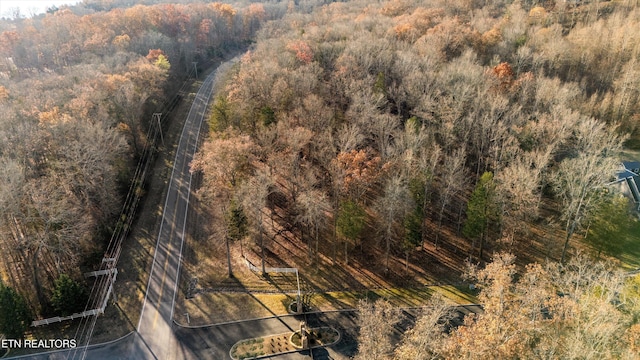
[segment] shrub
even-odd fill
[[[62,316],[66,316],[76,312],[82,312],[87,302],[88,298],[85,288],[80,284],[72,279],[67,274],[61,274],[59,278],[55,282],[55,288],[51,298],[51,302],[55,310]]]

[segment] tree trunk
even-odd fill
[[[438,226],[436,233],[436,237],[434,243],[435,248],[437,249],[438,245],[439,237],[441,229],[443,216],[446,203],[443,203],[439,213],[439,217]]]
[[[387,240],[386,238],[386,242],[385,267],[385,273],[388,273],[389,269],[390,248],[390,244],[391,240],[389,237]]]
[[[336,196],[335,206],[335,210],[336,208],[333,218],[333,247],[332,262],[335,266],[336,263],[337,257],[337,249],[338,245],[337,236],[337,218],[339,210],[338,200],[337,199],[337,195],[333,194]]]
[[[345,261],[345,265],[348,265],[348,243],[345,239],[344,243],[345,247],[344,248]]]
[[[38,245],[37,249],[34,251],[33,258],[33,274],[34,284],[36,289],[36,293],[38,300],[40,304],[47,304],[47,299],[43,291],[42,287],[40,283],[38,273],[39,275],[39,264],[38,259],[39,253],[41,249],[41,245]]]
[[[315,260],[316,264],[318,263],[319,255],[319,239],[318,232],[319,230],[317,225],[316,224],[314,236],[315,236]]]
[[[479,262],[481,262],[483,257],[484,243],[485,232],[483,231],[480,237],[479,252]]]
[[[426,229],[427,231],[426,221],[428,217],[428,210],[429,212],[427,198],[428,194],[427,187],[425,186],[423,203],[422,206],[421,232],[421,249],[425,250],[424,249],[424,244],[426,236]]]
[[[234,277],[233,276],[231,261],[230,248],[230,244],[229,237],[225,235],[226,243],[227,257],[228,273],[228,277],[230,278]]]
[[[409,251],[405,251],[405,273],[408,273],[408,267],[409,255]]]
[[[567,233],[567,234],[563,248],[563,249],[561,257],[561,263],[564,263],[564,261],[568,247],[569,241],[571,237],[573,234],[575,226],[572,223],[571,227]]]
[[[457,230],[456,234],[459,236],[461,233],[462,217],[462,213],[464,209],[463,203],[459,202],[459,209],[457,223]]]
[[[311,235],[310,237],[311,230],[309,229],[307,237],[308,254],[308,258],[311,262],[312,259],[313,251],[313,246],[311,242]]]
[[[266,276],[265,260],[265,255],[263,237],[263,233],[262,226],[260,226],[260,235],[259,233],[261,252],[261,259],[262,275],[265,276]]]

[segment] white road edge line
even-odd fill
[[[193,174],[190,172],[188,191],[186,200],[187,202],[185,210],[180,249],[179,253],[177,270],[172,303],[171,310],[170,320],[173,321],[175,302],[180,275],[181,265],[181,259],[185,237],[186,225],[188,214]],[[195,140],[194,153],[192,157],[194,156],[198,149],[198,143],[204,115],[209,106],[209,104],[213,91],[214,78],[216,80],[219,69],[219,67],[207,78],[207,82],[211,83],[211,89],[209,89],[207,99],[203,110],[203,114],[200,119],[198,129]]]
[[[173,183],[175,171],[175,164],[178,158],[179,152],[180,147],[182,143],[183,137],[186,127],[186,120],[187,122],[191,113],[191,108],[183,127],[182,131],[178,145],[176,149],[176,153],[172,167],[172,171],[169,185],[167,189],[167,192],[161,220],[161,224],[156,241],[156,246],[155,250],[151,269],[149,273],[149,277],[145,293],[145,297],[140,315],[139,323],[136,328],[137,333],[139,331],[147,301],[149,291],[149,287],[151,282],[153,271],[155,267],[156,263],[156,259],[158,252],[160,236],[162,232],[165,220],[165,215],[169,198],[169,194],[171,190]]]

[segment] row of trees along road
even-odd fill
[[[565,260],[574,234],[583,234],[606,192],[603,187],[614,175],[622,144],[636,145],[640,94],[632,84],[640,44],[639,33],[627,31],[640,19],[640,11],[634,2],[597,3],[574,6],[567,2],[470,2],[426,0],[418,1],[395,0],[382,2],[352,1],[329,4],[310,14],[291,13],[261,29],[254,49],[244,55],[225,89],[216,96],[211,119],[212,134],[194,162],[193,169],[205,173],[201,193],[224,209],[244,212],[251,235],[264,255],[269,240],[283,229],[291,230],[309,248],[309,260],[317,260],[319,248],[335,261],[339,252],[347,263],[353,247],[380,249],[387,269],[390,257],[405,255],[405,267],[415,246],[431,242],[437,247],[451,244],[451,234],[463,234],[468,243],[459,246],[463,252],[480,260],[499,243],[514,247],[530,237],[530,224],[547,221],[548,257]],[[550,235],[557,229],[565,234],[560,242]]]
[[[193,61],[206,62],[211,58],[245,46],[263,22],[286,13],[286,4],[245,3],[238,6],[220,3],[156,4],[117,7],[114,1],[86,1],[75,6],[52,9],[46,14],[33,17],[0,20],[0,193],[0,281],[22,295],[33,317],[50,316],[68,312],[52,300],[56,281],[62,273],[79,282],[82,269],[86,270],[99,262],[114,227],[138,159],[148,142],[145,135],[152,125],[151,114],[175,104],[177,88],[193,70]]]

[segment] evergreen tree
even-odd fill
[[[465,236],[472,239],[479,239],[479,259],[482,259],[484,243],[487,239],[487,231],[490,223],[495,223],[499,221],[499,212],[495,197],[495,186],[492,172],[485,172],[481,177],[472,194],[467,206],[466,214],[467,218],[462,231]]]
[[[405,230],[405,242],[407,247],[414,247],[419,245],[422,243],[423,231],[423,222],[425,217],[423,204],[424,204],[426,195],[425,190],[425,179],[415,178],[409,181],[409,188],[415,205],[413,211],[406,217],[404,222]]]
[[[78,312],[81,312],[84,308],[88,299],[85,288],[80,284],[72,279],[67,274],[61,274],[55,282],[55,288],[51,298],[51,302],[54,308],[60,315],[65,316]]]
[[[364,209],[360,205],[355,202],[349,200],[342,203],[339,212],[336,224],[337,231],[341,236],[345,238],[345,262],[348,262],[347,250],[350,242],[355,244],[363,230],[365,225],[366,213]]]
[[[404,219],[404,234],[403,249],[405,253],[405,270],[408,270],[408,260],[410,252],[417,246],[421,245],[423,236],[424,210],[423,206],[425,198],[425,187],[423,179],[415,178],[409,181],[409,188],[414,204],[413,209]]]
[[[28,329],[31,319],[29,311],[27,307],[25,299],[12,288],[7,286],[0,282],[0,333],[4,334],[6,338],[20,339],[24,337],[24,332]]]
[[[230,203],[230,208],[227,214],[227,218],[228,234],[229,239],[234,241],[239,240],[246,236],[248,233],[248,223],[247,218],[241,206],[233,199],[232,199]]]
[[[413,211],[406,217],[404,222],[405,232],[405,248],[410,249],[420,245],[422,241],[422,224],[424,216],[421,207],[416,206]]]

